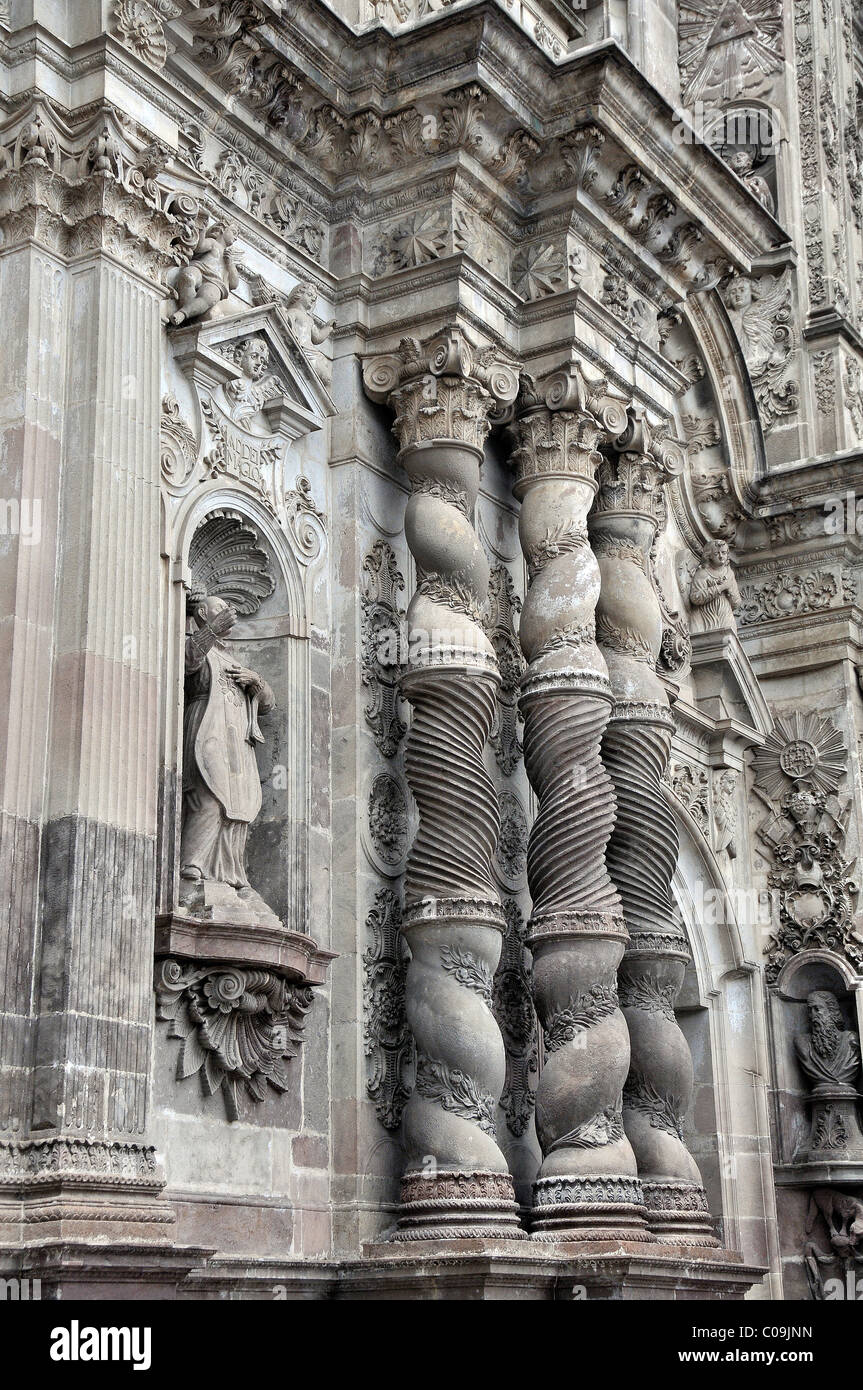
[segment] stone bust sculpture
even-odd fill
[[[833,1092],[837,1086],[853,1086],[859,1070],[861,1057],[859,1039],[855,1032],[845,1027],[841,1008],[834,994],[827,990],[812,991],[807,997],[810,1031],[795,1038],[795,1049],[802,1069],[813,1085],[814,1094],[824,1087]]]
[[[317,349],[317,345],[327,340],[335,327],[335,320],[319,326],[314,317],[313,310],[317,296],[316,286],[311,281],[302,281],[292,289],[284,304],[284,313],[293,336],[302,349],[310,364],[324,385],[330,385],[332,376],[332,365],[325,355]]]
[[[709,542],[704,546],[700,561],[692,576],[689,592],[689,600],[691,608],[690,628],[693,633],[736,627],[735,614],[742,602],[732,568],[727,542],[718,539]]]
[[[273,396],[279,394],[281,389],[274,375],[269,371],[270,355],[267,343],[260,337],[251,337],[241,342],[233,358],[242,373],[241,378],[227,383],[223,390],[233,418],[240,424],[246,424],[260,411],[263,404]]]
[[[263,740],[257,715],[274,707],[271,687],[255,672],[238,664],[223,643],[237,620],[237,610],[223,599],[199,593],[191,595],[189,607],[196,626],[185,645],[185,700],[183,742],[183,810],[181,844],[181,906],[214,919],[242,923],[278,924],[278,919],[249,884],[246,868],[246,846],[249,827],[259,814],[263,800],[254,746]]]

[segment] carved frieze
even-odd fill
[[[405,612],[398,603],[398,594],[404,591],[405,580],[398,568],[396,555],[387,541],[377,540],[363,561],[361,604],[362,682],[369,692],[370,700],[363,712],[381,754],[388,759],[394,757],[408,727],[400,714],[399,682],[402,674]]]
[[[740,591],[741,603],[736,615],[740,626],[749,626],[774,619],[821,611],[830,608],[840,594],[840,586],[835,574],[829,571],[823,572],[811,570],[778,573],[762,583],[742,584]]]
[[[489,580],[488,603],[483,623],[496,654],[500,670],[501,680],[497,695],[497,710],[490,738],[500,770],[507,776],[512,774],[522,757],[522,747],[519,738],[519,726],[518,693],[525,664],[515,629],[515,619],[521,608],[521,600],[515,592],[511,574],[504,564],[498,564],[492,569]]]
[[[409,953],[401,931],[401,905],[397,894],[388,888],[377,891],[374,905],[366,919],[366,931],[372,938],[363,955],[363,1044],[369,1068],[366,1088],[380,1122],[388,1130],[398,1130],[404,1106],[412,1090],[411,1074],[414,1062],[414,1042],[407,1023],[405,1008],[405,977]]]
[[[846,858],[845,846],[849,809],[835,794],[847,769],[847,749],[842,735],[830,718],[800,711],[776,718],[774,729],[752,762],[757,784],[777,809],[757,830],[774,864],[767,880],[776,897],[780,922],[767,947],[766,978],[774,985],[786,961],[807,947],[820,947],[845,956],[856,970],[863,970],[863,939],[854,924],[858,888],[852,873],[856,861]]]
[[[517,902],[509,897],[504,904],[506,923],[500,961],[494,978],[493,991],[493,1010],[501,1031],[506,1053],[507,1065],[506,1080],[500,1103],[510,1132],[516,1137],[524,1135],[531,1121],[535,1104],[535,1081],[538,1071],[537,1025],[531,990],[532,972],[526,942],[528,928]]]

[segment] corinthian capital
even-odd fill
[[[171,152],[157,143],[138,150],[129,144],[112,109],[107,109],[86,133],[72,132],[47,106],[37,103],[25,114],[18,114],[0,133],[0,226],[6,246],[33,241],[58,255],[77,256],[90,251],[104,251],[154,283],[162,283],[167,270],[182,258],[177,246],[188,244],[198,211],[196,200],[165,187],[158,181]]]
[[[667,424],[655,425],[650,423],[642,407],[629,406],[626,428],[613,442],[602,461],[597,474],[599,487],[593,514],[595,518],[612,514],[636,513],[650,518],[659,525],[664,517],[663,486],[682,473],[686,451],[682,444],[668,437]]]
[[[410,337],[403,338],[394,353],[369,358],[364,369],[365,392],[376,402],[389,404],[397,415],[393,427],[402,449],[432,441],[448,440],[469,445],[480,450],[495,416],[502,417],[515,400],[518,390],[518,366],[505,360],[496,347],[477,347],[462,328],[454,325],[424,341]]]
[[[570,361],[539,379],[523,374],[516,409],[517,418],[513,428],[515,447],[510,457],[516,472],[516,492],[519,496],[531,481],[546,476],[574,476],[592,481],[601,460],[598,448],[615,440],[627,426],[626,402],[613,395],[604,378],[590,379],[578,361]]]

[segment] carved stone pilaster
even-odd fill
[[[602,759],[614,785],[618,813],[607,851],[608,869],[620,895],[629,935],[619,977],[620,999],[630,1034],[631,1060],[623,1097],[623,1125],[637,1160],[651,1230],[657,1238],[698,1245],[716,1245],[699,1171],[685,1144],[681,1127],[693,1086],[691,1056],[673,1011],[690,951],[670,891],[679,845],[674,817],[662,793],[661,780],[669,759],[673,722],[668,697],[655,668],[661,652],[663,621],[661,603],[649,576],[650,554],[664,510],[661,487],[683,469],[682,449],[657,435],[640,413],[630,409],[629,425],[599,469],[599,491],[590,522],[590,535],[602,579],[597,612],[597,640],[606,662],[615,705],[603,737]]]
[[[617,999],[616,972],[627,936],[618,895],[605,868],[605,849],[614,819],[613,787],[600,759],[600,741],[612,703],[607,671],[595,638],[594,614],[600,576],[587,539],[586,518],[595,493],[600,444],[617,436],[626,426],[625,405],[611,396],[604,381],[590,382],[577,363],[568,363],[539,383],[523,377],[514,432],[515,493],[522,501],[519,534],[531,576],[521,618],[520,641],[529,666],[522,680],[525,765],[540,805],[528,845],[528,881],[534,905],[528,942],[534,957],[534,994],[548,1052],[536,1095],[537,1133],[545,1156],[534,1189],[534,1230],[539,1239],[648,1239],[634,1155],[623,1129],[621,1095],[629,1064],[629,1041]]]
[[[482,757],[494,716],[499,671],[494,649],[479,621],[489,582],[489,568],[472,521],[479,484],[483,442],[493,413],[515,400],[518,376],[489,349],[477,350],[457,328],[424,342],[404,338],[396,355],[371,359],[363,375],[368,395],[393,406],[401,461],[413,484],[405,519],[406,537],[417,566],[417,587],[408,607],[409,654],[401,689],[414,708],[406,749],[406,773],[419,813],[419,828],[407,861],[403,931],[411,952],[405,983],[406,1014],[417,1048],[416,1088],[404,1108],[403,1132],[407,1158],[397,1239],[520,1236],[512,1182],[495,1134],[495,1114],[505,1082],[505,1051],[491,1008],[492,979],[499,960],[504,919],[490,866],[500,828],[497,795]]]

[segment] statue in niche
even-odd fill
[[[756,160],[754,152],[746,147],[734,149],[730,154],[723,156],[728,165],[770,214],[774,216],[775,208],[773,196],[766,180],[760,175],[754,172]]]
[[[807,999],[809,1013],[810,1031],[795,1038],[795,1049],[802,1069],[813,1085],[814,1095],[824,1086],[832,1092],[838,1086],[853,1086],[860,1066],[861,1057],[859,1039],[855,1032],[845,1027],[842,1011],[836,996],[828,989],[810,992]]]
[[[295,286],[286,299],[283,311],[293,336],[303,351],[310,364],[324,385],[329,387],[332,379],[332,364],[323,353],[317,350],[317,346],[329,338],[335,327],[335,320],[320,326],[312,313],[318,293],[312,281],[302,281]]]
[[[242,378],[227,383],[223,389],[233,419],[242,426],[248,428],[250,422],[260,411],[266,401],[282,393],[283,388],[269,369],[270,357],[268,345],[262,337],[252,337],[242,341],[231,351],[230,356],[242,373]]]
[[[809,1162],[863,1161],[863,1137],[856,1109],[857,1092],[854,1084],[859,1072],[861,1056],[859,1039],[855,1031],[846,1027],[839,1001],[830,990],[815,990],[808,995],[809,1031],[794,1038],[795,1049],[801,1068],[811,1085],[812,1122],[805,1159]]]
[[[246,867],[246,848],[249,829],[262,808],[262,791],[254,747],[264,741],[257,717],[275,708],[273,690],[261,676],[236,660],[225,644],[239,616],[233,597],[248,614],[274,589],[264,552],[255,545],[256,533],[233,514],[216,513],[196,535],[192,557],[193,585],[187,606],[195,627],[185,641],[185,699],[183,741],[183,804],[180,869],[180,907],[203,918],[241,924],[279,925],[278,919],[249,882]]]
[[[200,233],[189,263],[171,272],[169,278],[171,293],[178,306],[170,316],[170,323],[177,326],[195,319],[211,315],[213,309],[239,285],[239,276],[231,249],[236,239],[236,230],[226,222],[215,222]]]
[[[715,539],[704,544],[699,564],[692,574],[689,589],[689,601],[691,609],[690,628],[692,633],[711,631],[719,629],[736,629],[735,614],[742,602],[731,564],[727,542],[721,539]]]

